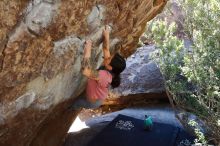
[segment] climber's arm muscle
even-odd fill
[[[84,58],[82,66],[82,71],[83,75],[84,75],[89,78],[91,79],[98,80],[98,71],[94,69],[92,69],[90,58]]]
[[[91,69],[87,68],[86,67],[83,71],[83,75],[84,75],[89,78],[94,80],[98,80],[98,71],[96,70]]]

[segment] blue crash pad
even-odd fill
[[[184,130],[179,128],[172,125],[162,123],[154,122],[153,125],[153,130],[149,131],[144,130],[144,120],[142,120],[127,116],[123,115],[119,115],[112,121],[98,134],[88,143],[88,146],[174,146],[179,144],[183,144],[187,142],[191,142],[192,143],[194,138],[185,131]]]

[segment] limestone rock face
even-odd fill
[[[67,108],[73,101],[84,89],[86,80],[80,72],[84,42],[86,38],[92,39],[94,48],[92,56],[95,60],[97,68],[102,62],[102,55],[101,51],[102,45],[101,39],[103,26],[108,25],[111,27],[111,50],[120,52],[125,58],[133,53],[139,37],[144,30],[147,22],[160,12],[166,3],[166,0],[61,0],[1,0],[0,3],[0,98],[0,145],[14,146],[33,145],[45,146],[49,145],[54,146],[61,144],[66,132],[74,117],[74,113],[66,111]]]

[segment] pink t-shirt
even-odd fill
[[[91,100],[95,100],[100,99],[102,100],[106,98],[108,94],[108,88],[112,81],[112,76],[108,71],[104,70],[99,70],[99,74],[98,78],[99,80],[88,79],[87,87],[86,89],[87,97]]]

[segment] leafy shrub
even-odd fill
[[[172,94],[174,99],[180,108],[182,107],[191,111],[198,115],[205,120],[212,130],[214,136],[219,140],[220,136],[220,128],[218,124],[220,117],[220,20],[220,2],[217,0],[179,0],[178,3],[181,7],[184,14],[184,21],[183,25],[184,31],[188,39],[192,40],[192,44],[190,48],[185,48],[183,40],[175,36],[176,28],[175,23],[168,24],[166,20],[157,20],[152,22],[150,31],[145,34],[152,37],[158,50],[158,56],[155,57],[160,67],[162,73],[166,82],[166,87]]]

